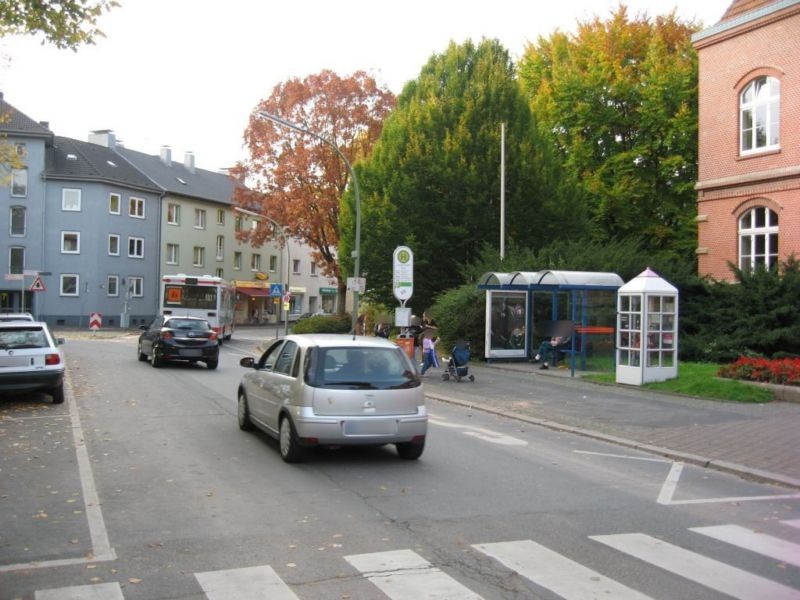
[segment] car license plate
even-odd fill
[[[190,357],[201,357],[202,355],[202,350],[200,349],[183,349],[181,352],[181,356]]]
[[[4,357],[0,357],[0,367],[14,367],[31,366],[33,363],[30,356],[6,356]]]
[[[343,428],[343,434],[346,436],[369,435],[392,435],[397,433],[397,423],[393,420],[382,419],[380,420],[358,420],[344,421]]]

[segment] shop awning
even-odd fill
[[[237,287],[236,290],[237,293],[252,297],[270,297],[270,289],[266,288],[259,288]]]

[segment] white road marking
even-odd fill
[[[751,600],[755,598],[768,598],[772,600],[798,600],[799,591],[756,575],[641,533],[628,534],[589,536],[594,540],[716,591],[744,600]]]
[[[125,600],[119,583],[114,582],[112,583],[104,583],[93,585],[76,586],[36,591],[34,595],[34,600]]]
[[[498,561],[521,576],[544,588],[564,598],[572,600],[593,600],[599,598],[610,598],[628,600],[643,600],[649,597],[620,583],[567,558],[531,540],[523,540],[473,545],[475,549]]]
[[[0,572],[45,568],[114,560],[116,556],[114,549],[111,547],[102,513],[101,506],[86,445],[78,411],[69,380],[68,371],[65,375],[65,396],[69,410],[79,476],[92,546],[92,552],[90,556],[84,556],[71,559],[64,559],[7,565],[0,566]]]
[[[271,567],[267,565],[253,567],[197,573],[195,575],[208,600],[261,600],[299,600],[298,598]]]
[[[686,505],[695,504],[718,503],[744,502],[749,501],[764,501],[784,499],[800,499],[800,493],[795,494],[770,495],[756,496],[728,497],[699,499],[679,500],[673,500],[668,503],[671,505]]]
[[[736,525],[714,526],[690,528],[690,530],[771,558],[796,566],[800,566],[800,544],[789,542],[776,537],[761,533]]]
[[[464,435],[470,436],[492,443],[508,446],[529,446],[527,441],[487,429],[468,425],[452,423],[436,418],[432,418],[429,414],[428,422],[434,425],[456,429],[460,429]]]
[[[657,503],[667,505],[671,504],[683,469],[683,463],[676,462],[673,463],[669,473],[662,487],[657,499]]]
[[[411,550],[410,549],[345,556],[347,561],[392,600],[444,599],[449,600],[481,600],[481,596],[475,594],[470,590]]]
[[[664,459],[648,457],[642,457],[599,452],[575,450],[573,452],[577,454],[582,454],[606,457],[650,462],[665,463],[673,462],[668,459]]]
[[[796,519],[792,520],[786,520],[780,522],[782,523],[795,528],[800,528],[800,519]]]

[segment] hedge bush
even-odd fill
[[[788,385],[800,385],[800,359],[796,358],[772,359],[745,357],[741,357],[734,362],[719,369],[718,376],[728,378]]]
[[[299,321],[294,324],[292,328],[292,333],[346,333],[350,332],[352,323],[351,316],[347,314],[343,315],[323,315],[313,316]]]

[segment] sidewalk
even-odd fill
[[[569,370],[551,369],[543,371],[531,363],[471,363],[469,368],[476,381],[441,381],[440,372],[432,372],[424,379],[427,397],[510,417],[553,429],[570,432],[661,455],[676,460],[734,473],[750,479],[800,488],[800,403],[739,404],[649,391],[636,387],[593,384],[570,376]]]

